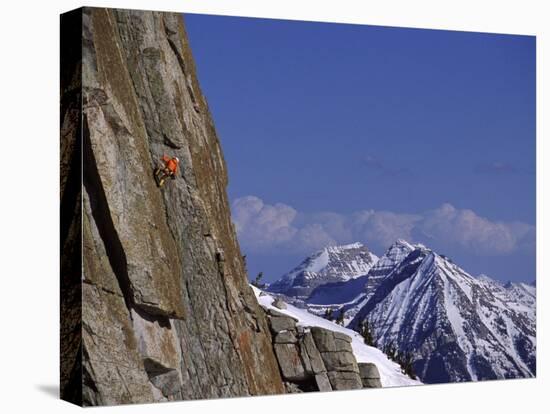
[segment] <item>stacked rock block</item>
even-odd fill
[[[374,364],[358,364],[352,350],[351,343],[352,339],[347,335],[319,327],[305,328],[297,325],[296,319],[272,309],[268,309],[267,313],[272,334],[274,350],[287,391],[294,392],[345,390],[377,387],[381,386],[378,371]]]
[[[379,372],[377,366],[373,363],[359,363],[359,372],[364,389],[365,388],[381,388],[382,386]]]
[[[331,385],[334,390],[362,389],[362,384],[361,378],[359,375],[359,368],[351,346],[351,338],[347,335],[340,333],[317,327],[312,327],[311,332],[324,363],[327,370],[327,374]]]

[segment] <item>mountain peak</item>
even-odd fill
[[[390,247],[390,249],[396,247],[402,247],[412,250],[416,249],[415,248],[415,246],[404,239],[398,238]]]
[[[405,252],[410,252],[416,250],[421,250],[427,252],[433,251],[425,245],[421,243],[412,243],[404,239],[399,238],[389,247],[386,253],[397,250]]]
[[[318,286],[323,284],[346,281],[366,275],[379,258],[360,242],[336,246],[328,246],[308,257],[292,270],[284,275],[280,279],[269,286],[270,291],[296,297],[306,297]]]
[[[362,243],[358,242],[354,242],[354,243],[342,245],[327,246],[325,249],[330,252],[331,251],[340,251],[354,249],[359,249],[365,247]]]

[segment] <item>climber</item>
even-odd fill
[[[165,155],[161,159],[162,165],[156,168],[154,173],[156,182],[159,187],[162,187],[164,183],[166,178],[171,177],[169,178],[175,179],[177,170],[179,163],[179,159],[176,157],[171,158]]]

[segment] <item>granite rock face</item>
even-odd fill
[[[60,108],[60,245],[60,319],[60,381],[63,391],[62,395],[65,399],[79,403],[82,399],[81,375],[82,369],[81,356],[82,309],[81,305],[82,291],[81,279],[82,267],[82,217],[80,213],[82,205],[81,167],[82,145],[80,138],[82,93],[81,86],[81,13],[75,12],[61,16],[60,65],[61,69],[60,78],[61,93]]]
[[[226,192],[227,170],[206,100],[201,93],[181,14],[86,7],[73,13],[72,30],[83,36],[80,57],[76,41],[72,48],[73,63],[62,77],[62,199],[67,199],[65,211],[82,207],[82,216],[66,223],[61,232],[67,246],[78,250],[78,234],[82,234],[82,284],[76,262],[62,266],[62,287],[66,298],[77,298],[80,288],[82,296],[81,322],[77,315],[62,323],[62,398],[86,405],[99,405],[284,393],[285,389],[280,373],[267,320],[248,285],[245,268],[231,220]],[[180,158],[178,176],[159,190],[152,174],[164,153]],[[83,185],[70,190],[72,174],[78,172],[75,159],[82,154]],[[82,118],[77,114],[82,103]],[[82,396],[77,392],[82,383]]]
[[[287,391],[292,393],[297,392],[346,390],[375,387],[375,379],[380,383],[380,377],[375,364],[357,363],[351,344],[352,338],[342,333],[319,327],[313,327],[307,328],[296,325],[296,320],[273,309],[266,309],[272,334],[273,345],[279,366]]]
[[[377,366],[373,363],[359,363],[358,366],[361,379],[364,388],[381,388],[382,386],[380,378],[380,374]]]
[[[275,308],[283,309],[283,311],[287,307],[285,302],[281,299],[280,298],[276,298],[274,302],[273,301],[273,306],[277,307]]]

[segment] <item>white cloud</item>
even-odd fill
[[[312,223],[314,224],[309,224],[299,229],[294,238],[290,247],[295,251],[307,253],[321,249],[326,246],[339,244],[338,240],[332,237],[328,230],[320,223]]]
[[[233,218],[241,243],[254,249],[261,249],[270,248],[287,243],[292,241],[298,230],[291,225],[297,214],[296,210],[287,205],[279,203],[272,205],[265,204],[260,198],[253,196],[248,196],[234,200],[233,207]]]
[[[379,211],[369,210],[360,212],[353,214],[352,225],[357,239],[362,240],[368,240],[373,242],[380,246],[387,247],[400,238],[408,240],[413,240],[412,231],[416,223],[420,220],[420,216],[411,214],[403,214],[386,211]]]
[[[365,210],[346,215],[330,212],[323,212],[311,214],[299,213],[292,207],[281,203],[273,205],[265,204],[259,197],[248,196],[233,201],[233,217],[241,243],[246,250],[257,251],[284,250],[302,254],[308,254],[327,245],[332,245],[360,241],[372,248],[382,251],[399,238],[415,242],[423,242],[436,249],[460,248],[478,255],[497,255],[511,253],[519,249],[534,249],[535,229],[532,225],[519,222],[496,222],[480,216],[468,209],[458,209],[447,203],[437,208],[418,214],[408,214],[385,211]]]
[[[424,233],[434,239],[448,242],[453,242],[464,248],[484,254],[499,254],[508,253],[516,249],[519,239],[517,232],[512,225],[500,222],[493,222],[485,218],[479,216],[471,210],[459,210],[447,203],[434,210],[428,212],[418,226]]]

